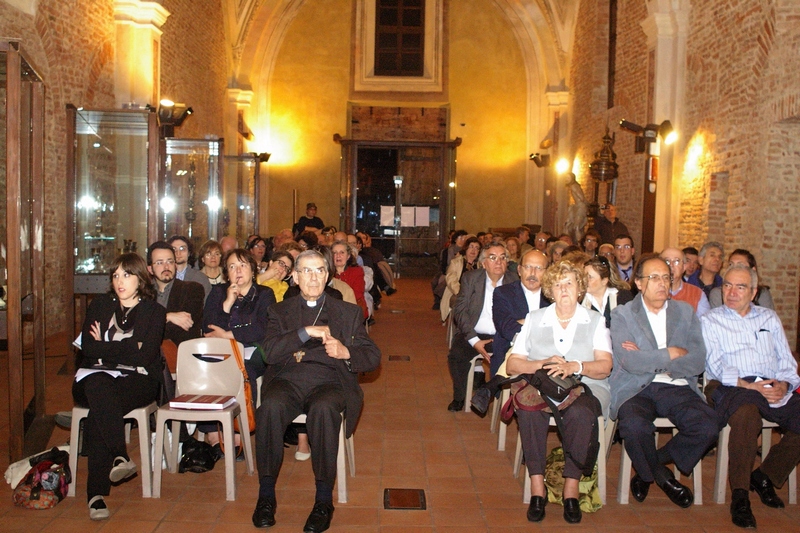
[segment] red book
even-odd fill
[[[234,396],[216,395],[183,394],[171,400],[170,401],[170,408],[183,409],[212,410],[221,410],[226,408],[237,401]]]

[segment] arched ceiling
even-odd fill
[[[576,17],[580,0],[493,0],[506,15],[516,35],[526,63],[529,80],[539,80],[543,90],[564,90],[567,84],[568,66]],[[243,89],[253,89],[268,81],[276,55],[288,25],[306,0],[222,0],[231,62],[231,85]]]

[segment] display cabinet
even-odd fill
[[[149,110],[89,110],[67,105],[69,159],[68,164],[68,193],[73,231],[70,244],[73,257],[74,292],[80,294],[102,293],[108,291],[108,269],[118,255],[127,252],[145,253],[147,244],[158,237],[156,212],[158,183],[157,169],[158,153],[158,128],[155,113]]]
[[[208,239],[218,239],[221,234],[221,227],[226,219],[222,207],[221,179],[223,162],[222,156],[224,143],[222,139],[210,139],[200,140],[167,138],[162,140],[161,170],[162,182],[159,194],[159,221],[161,238],[167,238],[173,235],[187,236],[197,247]]]

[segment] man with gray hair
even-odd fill
[[[706,396],[718,415],[720,426],[729,425],[729,483],[732,491],[731,514],[733,523],[738,527],[755,528],[756,522],[750,507],[748,489],[755,491],[766,506],[783,509],[784,504],[775,492],[774,486],[781,487],[800,460],[800,396],[795,392],[800,385],[796,362],[789,347],[780,319],[773,310],[752,304],[758,285],[757,273],[746,265],[732,265],[725,273],[722,288],[724,305],[710,310],[700,319],[707,351],[706,376],[710,380],[706,388]],[[753,470],[758,444],[757,440],[762,428],[762,418],[778,424],[786,433],[761,462],[760,467]]]
[[[722,285],[722,277],[718,274],[720,273],[724,256],[723,245],[715,241],[710,241],[703,245],[698,256],[699,267],[695,273],[690,276],[687,282],[698,287],[704,291],[706,297],[709,297],[711,290]]]
[[[483,247],[478,260],[483,268],[466,272],[461,276],[460,289],[452,313],[457,328],[448,357],[448,363],[453,385],[453,400],[448,407],[449,411],[457,412],[464,408],[464,404],[471,360],[479,354],[489,361],[492,351],[490,344],[496,331],[492,311],[493,294],[496,287],[519,280],[516,273],[507,271],[508,259],[508,252],[503,243],[491,243]]]

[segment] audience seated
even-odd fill
[[[672,279],[670,291],[671,299],[678,301],[683,301],[691,305],[699,318],[710,309],[708,298],[702,290],[695,286],[684,282],[683,277],[685,269],[685,258],[684,254],[680,249],[671,247],[665,249],[661,252],[660,257],[665,260],[669,267]]]
[[[730,255],[728,259],[729,266],[736,265],[746,266],[754,270],[758,274],[757,264],[754,255],[747,250],[743,249],[736,249]],[[774,305],[769,286],[763,284],[759,284],[753,302],[757,306],[769,308],[774,310]],[[711,291],[708,299],[711,307],[714,308],[722,305],[722,287],[714,287]]]
[[[713,288],[721,286],[722,279],[719,273],[721,269],[724,253],[722,245],[717,242],[712,241],[704,244],[699,253],[698,257],[699,267],[697,271],[688,278],[687,282],[696,286],[703,290],[708,298]]]
[[[222,272],[221,262],[223,254],[220,244],[214,240],[207,240],[200,248],[198,252],[198,266],[201,273],[205,275],[208,281],[211,286],[219,284],[224,282]]]
[[[614,254],[620,279],[630,284],[634,294],[636,291],[632,276],[633,272],[635,253],[635,248],[633,239],[630,235],[624,234],[620,234],[614,240]]]
[[[355,257],[346,241],[339,240],[335,242],[331,248],[334,266],[336,270],[336,277],[347,284],[353,291],[355,295],[357,305],[361,307],[365,320],[369,319],[369,314],[364,296],[365,288],[365,282],[364,269],[356,264]]]
[[[544,367],[553,375],[561,377],[579,375],[591,392],[579,395],[567,406],[559,405],[559,412],[563,419],[564,431],[561,435],[566,458],[563,473],[565,480],[563,495],[564,517],[569,524],[581,522],[581,511],[579,503],[579,481],[583,475],[590,475],[597,457],[589,451],[598,438],[598,415],[608,416],[610,397],[608,378],[612,366],[611,341],[602,315],[578,305],[586,290],[586,275],[580,266],[563,261],[549,267],[542,278],[542,291],[554,304],[529,313],[511,350],[507,365],[509,374],[531,374]],[[539,522],[544,518],[547,495],[544,479],[548,429],[551,414],[546,410],[536,411],[516,410],[527,469],[531,479],[531,499],[527,515],[529,522]]]
[[[490,360],[492,351],[489,346],[495,333],[491,304],[495,288],[504,284],[512,283],[518,280],[517,273],[507,271],[507,252],[504,245],[495,243],[484,247],[478,259],[483,268],[466,272],[461,279],[459,292],[453,310],[453,318],[456,330],[448,356],[448,364],[453,384],[453,400],[448,407],[449,412],[463,410],[470,363],[475,356],[482,355],[485,359]]]
[[[174,235],[167,242],[172,246],[175,254],[176,268],[176,272],[175,277],[180,280],[197,282],[203,287],[206,299],[211,291],[211,284],[206,276],[193,268],[195,261],[194,252],[194,248],[191,240],[183,236]]]
[[[268,260],[271,255],[271,250],[265,239],[257,235],[256,235],[247,243],[246,248],[253,256],[257,265],[257,272],[262,272],[268,267]]]
[[[565,249],[569,247],[569,244],[564,241],[558,240],[548,245],[547,250],[547,254],[549,261],[550,265],[554,264],[560,261],[563,253]]]
[[[722,283],[723,306],[714,308],[702,317],[702,328],[707,350],[706,376],[710,380],[705,390],[710,403],[715,408],[721,426],[730,425],[729,452],[729,482],[732,492],[731,513],[733,524],[743,528],[756,528],[756,521],[750,506],[748,490],[754,490],[767,507],[783,508],[784,504],[774,491],[774,486],[781,487],[800,460],[800,397],[795,391],[800,385],[797,363],[790,350],[780,319],[774,311],[752,304],[759,287],[757,273],[750,265],[735,263],[726,272]],[[762,460],[759,468],[752,470],[758,450],[757,440],[762,428],[762,418],[778,424],[785,432],[780,441]]]
[[[443,295],[440,307],[440,313],[442,321],[445,321],[450,313],[455,299],[461,290],[460,281],[464,273],[481,268],[479,257],[481,249],[480,241],[474,236],[468,235],[464,241],[463,246],[459,252],[450,262],[446,276],[446,288]]]
[[[281,302],[289,286],[285,280],[291,273],[294,262],[292,255],[285,251],[274,251],[267,268],[262,272],[258,274],[256,280],[259,285],[269,287],[273,292],[277,303]]]
[[[685,258],[685,262],[684,281],[688,282],[688,278],[697,271],[699,267],[698,256],[699,253],[697,249],[693,247],[687,247],[682,250],[684,254]]]
[[[633,300],[633,295],[630,291],[627,283],[619,279],[618,271],[604,256],[597,256],[584,263],[584,270],[587,277],[587,289],[581,304],[586,308],[592,309],[604,316],[606,328],[610,328],[611,314],[612,310]]]
[[[654,480],[676,506],[689,507],[693,502],[693,496],[689,488],[678,482],[666,464],[673,463],[685,474],[691,472],[717,437],[719,429],[715,412],[706,404],[699,388],[697,377],[704,371],[706,351],[699,320],[690,305],[679,301],[669,301],[670,271],[664,260],[655,255],[647,255],[640,259],[634,271],[634,278],[640,292],[633,301],[612,311],[611,334],[613,345],[613,368],[609,381],[611,388],[611,417],[618,419],[618,431],[637,474],[630,481],[630,492],[638,502],[644,501]],[[668,417],[679,432],[658,450],[652,437],[655,430],[653,422],[658,417]]]
[[[581,245],[584,251],[592,257],[598,254],[598,249],[601,243],[601,237],[599,233],[593,229],[586,230],[586,232],[582,240]]]

